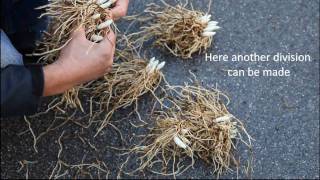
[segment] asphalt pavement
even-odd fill
[[[164,71],[167,80],[172,84],[181,85],[191,77],[190,69],[206,87],[214,86],[228,94],[231,100],[229,110],[245,123],[248,131],[255,140],[253,144],[253,169],[252,178],[306,178],[319,179],[319,32],[319,0],[214,0],[210,12],[214,20],[218,21],[221,28],[214,38],[214,45],[207,51],[219,55],[247,54],[254,53],[261,54],[292,53],[307,54],[312,57],[312,62],[279,62],[206,62],[203,54],[194,56],[193,60],[185,61],[177,58],[158,48],[148,46],[143,49],[146,57],[156,57],[160,60],[167,62]],[[65,161],[71,164],[76,164],[82,162],[84,155],[86,163],[99,159],[105,162],[110,172],[108,177],[113,178],[117,177],[118,168],[125,159],[118,156],[119,152],[107,146],[123,146],[116,130],[110,127],[104,130],[102,134],[93,139],[94,131],[89,130],[82,132],[80,127],[68,124],[50,133],[39,141],[37,154],[32,147],[33,139],[29,132],[17,135],[27,129],[27,125],[22,118],[1,120],[1,178],[25,178],[27,168],[17,171],[20,167],[19,161],[25,160],[32,161],[28,166],[28,178],[48,178],[57,160],[57,154],[59,150],[58,139],[63,131],[70,137],[63,140],[64,146],[62,157]],[[290,77],[228,77],[226,70],[231,69],[248,69],[277,69],[284,68],[290,70]],[[189,170],[176,178],[215,178],[210,168],[201,162],[197,162],[193,169]],[[115,123],[126,139],[136,134],[142,134],[146,130],[132,127],[129,123],[121,121]],[[35,133],[39,134],[49,126],[52,119],[52,114],[32,122]],[[129,15],[140,13],[148,3],[158,1],[144,0],[131,0],[129,8]],[[139,103],[142,116],[146,114],[151,106],[149,96],[144,96]],[[193,3],[194,8],[206,12],[209,4],[207,0],[189,1]],[[86,138],[97,148],[102,150],[97,152],[87,143],[83,143],[77,138],[70,138],[78,134]],[[126,116],[130,110],[126,109],[118,112],[113,119],[117,120]],[[220,178],[237,178],[237,172],[228,172]],[[146,172],[139,175],[143,178],[162,177]],[[240,146],[239,153],[245,159],[248,155],[248,151]],[[124,32],[127,27],[124,22],[120,22],[119,29]],[[132,25],[130,32],[138,31],[139,25]],[[239,172],[239,178],[247,178],[245,173]],[[133,122],[137,122],[136,117],[131,117]],[[126,176],[122,176],[128,178],[140,178]],[[44,100],[43,105],[49,102]],[[173,4],[177,1],[169,1]]]

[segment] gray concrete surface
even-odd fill
[[[254,155],[253,178],[319,178],[319,0],[311,0],[307,1],[299,0],[214,0],[211,12],[213,16],[223,28],[216,34],[214,46],[207,51],[217,54],[248,54],[255,52],[260,54],[289,53],[311,54],[313,61],[305,63],[259,63],[205,62],[203,55],[196,56],[190,61],[182,61],[156,48],[146,48],[147,57],[155,56],[167,62],[165,72],[167,79],[173,84],[182,84],[191,75],[187,72],[191,69],[206,86],[217,86],[231,97],[230,111],[245,123],[250,134],[255,138],[253,151]],[[19,137],[17,134],[27,129],[23,119],[7,119],[1,121],[1,178],[24,178],[26,171],[17,172],[21,160],[37,161],[37,163],[29,165],[29,177],[38,178],[47,178],[55,165],[59,147],[56,141],[63,130],[70,136],[76,132],[80,132],[80,128],[70,124],[63,127],[43,138],[38,145],[39,152],[37,155],[32,148],[32,137],[29,132]],[[62,158],[69,163],[80,163],[85,153],[88,156],[85,160],[89,162],[96,157],[105,161],[110,171],[109,177],[116,177],[118,167],[124,159],[119,157],[117,151],[107,148],[106,145],[121,146],[118,134],[111,128],[107,128],[102,135],[91,141],[97,148],[104,149],[99,152],[95,152],[87,145],[83,145],[79,139],[72,138],[64,140],[65,146]],[[266,68],[277,69],[283,66],[290,70],[292,75],[288,77],[230,77],[226,75],[225,69],[245,69],[249,67],[260,69]],[[210,168],[199,161],[194,168],[177,178],[213,178]],[[124,133],[126,138],[145,131],[131,127],[129,123],[114,123]],[[36,134],[42,132],[50,123],[53,118],[49,116],[32,122]],[[139,13],[151,0],[131,0],[129,14]],[[192,1],[196,9],[207,10],[208,0]],[[139,103],[143,113],[151,105],[147,96]],[[118,113],[114,119],[118,119],[125,116],[128,110],[123,110]],[[91,138],[95,131],[84,131],[83,136]],[[226,174],[223,178],[237,178],[236,172]],[[139,177],[159,177],[147,173]],[[246,156],[247,152],[240,147],[240,154]],[[239,177],[246,178],[244,174],[240,173]],[[126,28],[120,25],[120,29]]]

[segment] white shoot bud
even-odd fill
[[[215,122],[219,123],[222,122],[226,122],[231,120],[233,116],[230,114],[223,116],[215,119]]]
[[[184,134],[188,133],[189,130],[187,129],[183,129],[182,128],[181,133]]]
[[[152,64],[150,63],[149,63],[146,68],[146,71],[149,72],[151,68]]]
[[[99,6],[104,9],[108,8],[113,4],[109,1],[101,5]]]
[[[92,19],[96,19],[100,18],[101,14],[96,14],[92,16]]]
[[[113,20],[109,19],[111,20],[108,20],[102,23],[97,26],[97,30],[99,30],[109,27],[113,22]]]
[[[215,32],[204,32],[203,31],[202,36],[206,37],[210,37],[215,35],[217,33]]]
[[[149,72],[151,67],[151,66],[150,62],[146,67],[146,71]]]
[[[231,129],[231,133],[230,137],[233,138],[235,138],[237,135],[238,131],[236,127],[235,127]]]
[[[146,69],[147,72],[150,73],[154,70],[154,63],[156,63],[156,61],[154,57],[151,59],[150,60],[150,61],[147,66]]]
[[[97,4],[102,4],[108,1],[106,0],[97,0]]]
[[[159,64],[158,65],[156,68],[156,70],[160,70],[165,66],[165,62],[162,62]]]
[[[174,140],[175,144],[184,149],[188,148],[187,147],[187,146],[178,136],[174,136]]]
[[[214,31],[220,29],[220,27],[215,25],[208,25],[204,30],[204,32],[209,32]]]
[[[219,23],[217,21],[209,21],[208,24],[208,26],[213,25],[215,26]]]
[[[192,144],[191,143],[188,139],[184,137],[180,137],[182,141],[186,143],[188,145]]]
[[[146,71],[150,74],[154,72],[155,71],[157,71],[161,69],[165,66],[165,62],[163,62],[159,63],[159,60],[156,60],[154,56],[153,58],[151,58],[147,66],[146,67]]]
[[[92,35],[91,38],[92,41],[97,42],[104,40],[103,39],[103,37],[98,35]]]
[[[155,67],[159,64],[159,60],[156,60],[152,62],[152,68],[157,68]]]
[[[100,5],[100,7],[105,9],[110,7],[111,5],[117,1],[118,0],[109,0],[109,1],[105,3]]]
[[[200,23],[205,24],[209,22],[211,18],[211,15],[205,15],[199,18]]]
[[[155,57],[154,57],[150,59],[150,63],[154,62],[155,61]]]
[[[150,74],[154,72],[156,68],[159,63],[159,61],[157,60],[152,62],[151,63],[150,68],[148,72]]]
[[[151,67],[152,67],[154,60],[155,62],[155,57],[151,58],[146,68],[146,71],[149,72]]]

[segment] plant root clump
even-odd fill
[[[118,109],[127,107],[133,104],[135,105],[135,111],[139,114],[137,111],[138,102],[138,98],[147,93],[151,93],[156,97],[154,93],[159,86],[164,76],[160,70],[165,66],[165,62],[160,62],[154,58],[152,58],[149,63],[142,59],[136,59],[120,63],[114,63],[112,71],[107,74],[101,79],[93,83],[91,88],[93,91],[93,97],[99,99],[100,107],[107,112],[107,114],[104,119],[98,131],[99,132],[107,125],[113,113]]]
[[[141,20],[149,22],[150,23],[146,26],[141,27],[141,31],[130,35],[133,40],[137,45],[141,47],[144,42],[154,38],[155,40],[154,44],[168,50],[169,52],[178,57],[181,57],[185,59],[192,58],[192,55],[197,52],[201,53],[211,46],[213,38],[212,38],[215,34],[215,30],[219,29],[216,21],[210,21],[211,15],[205,15],[204,13],[194,10],[190,10],[185,7],[181,5],[173,6],[166,4],[164,9],[159,6],[152,3],[145,11],[150,18]]]
[[[155,126],[146,137],[142,144],[134,147],[130,151],[138,155],[140,163],[138,168],[128,174],[133,174],[138,171],[141,171],[147,168],[153,173],[165,175],[179,175],[194,165],[196,159],[200,159],[204,161],[209,165],[213,167],[213,171],[218,177],[226,170],[231,170],[232,163],[237,164],[235,155],[236,147],[235,140],[239,140],[244,143],[247,147],[251,148],[251,138],[245,129],[243,123],[232,115],[227,109],[222,98],[225,97],[222,93],[215,89],[206,89],[200,86],[180,86],[170,87],[169,91],[173,92],[174,96],[169,96],[168,100],[172,106],[164,111],[160,111],[154,116],[155,122]],[[161,163],[162,167],[162,172],[154,171],[153,165]],[[186,167],[181,163],[187,158],[191,159],[191,163]]]
[[[49,24],[47,32],[44,32],[43,37],[36,50],[32,55],[40,57],[39,62],[45,64],[49,64],[55,62],[59,56],[61,49],[71,40],[70,37],[71,33],[81,26],[86,30],[86,38],[94,42],[97,42],[109,32],[111,28],[116,29],[115,25],[113,23],[110,10],[102,8],[100,4],[96,1],[78,0],[58,0],[56,1],[50,1],[50,3],[37,9],[44,9],[47,11],[40,17],[47,16],[49,19]],[[61,99],[68,107],[79,108],[83,111],[82,105],[78,95],[81,88],[80,86],[71,89],[64,93]]]
[[[38,48],[33,55],[36,56],[40,56],[41,62],[46,63],[51,63],[55,61],[58,57],[61,49],[67,44],[70,39],[71,33],[81,26],[85,27],[87,39],[95,41],[92,38],[94,35],[102,37],[110,31],[110,26],[102,29],[98,29],[97,26],[109,20],[112,20],[111,13],[108,9],[104,9],[97,3],[93,1],[81,0],[59,0],[57,1],[50,1],[50,3],[37,9],[45,9],[46,13],[42,14],[41,17],[46,16],[48,17],[50,22],[49,24],[48,31],[44,33],[44,36],[42,40],[39,44]],[[116,27],[113,23],[111,27]]]

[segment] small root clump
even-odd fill
[[[142,27],[142,31],[129,35],[134,39],[133,41],[141,47],[145,41],[155,38],[154,44],[168,50],[169,52],[178,57],[181,57],[185,59],[192,58],[192,55],[197,52],[201,53],[211,46],[213,37],[217,33],[213,31],[215,31],[221,27],[217,26],[218,22],[210,20],[211,16],[195,10],[190,10],[183,6],[182,5],[172,6],[165,3],[165,8],[161,8],[159,5],[151,4],[149,8],[145,10],[148,17],[151,16],[148,20],[140,20],[149,22],[150,21],[149,25]]]
[[[79,86],[77,87],[75,87],[68,90],[63,94],[61,98],[61,102],[60,103],[65,105],[66,107],[64,108],[77,108],[81,109],[82,112],[84,112],[81,101],[79,97],[79,94],[81,90],[81,87]]]
[[[121,108],[125,108],[133,104],[135,105],[135,111],[139,114],[137,110],[138,102],[138,98],[145,94],[150,93],[157,97],[154,93],[159,86],[164,76],[161,71],[165,64],[165,62],[160,62],[154,58],[152,58],[149,63],[144,60],[140,59],[135,59],[130,61],[119,63],[115,63],[113,66],[112,71],[107,74],[101,79],[93,83],[91,87],[89,87],[93,89],[93,97],[99,99],[101,109],[106,111],[107,113],[98,131],[99,132],[107,125],[113,113],[117,110]]]
[[[218,177],[226,170],[231,170],[231,165],[237,165],[235,153],[236,147],[235,140],[239,140],[244,143],[247,147],[251,148],[251,138],[245,129],[243,123],[232,115],[227,109],[223,101],[222,97],[226,97],[222,93],[215,89],[206,89],[200,86],[180,86],[170,87],[170,92],[173,92],[174,96],[169,96],[168,101],[172,106],[164,111],[159,111],[158,115],[154,116],[155,122],[155,126],[146,137],[142,144],[145,145],[138,145],[132,148],[130,152],[133,152],[138,155],[140,162],[139,168],[128,174],[133,174],[138,171],[141,171],[147,168],[152,172],[158,174],[175,176],[181,174],[194,165],[196,159],[200,159],[204,161],[208,164],[213,167],[213,171]],[[152,170],[154,165],[159,163],[163,167],[161,172]],[[192,159],[188,167],[181,163],[187,158]]]
[[[70,37],[71,33],[81,26],[83,26],[86,32],[86,38],[94,42],[100,42],[106,34],[112,29],[117,30],[112,19],[110,9],[110,4],[107,8],[104,4],[99,4],[100,1],[90,0],[58,0],[56,1],[50,1],[47,5],[37,8],[40,9],[45,9],[46,11],[41,17],[47,16],[49,20],[49,24],[47,32],[44,32],[43,37],[36,50],[32,55],[40,57],[39,62],[46,64],[54,63],[59,56],[61,49],[71,40]],[[80,87],[75,87],[64,93],[61,99],[67,106],[74,108],[79,108],[83,111],[82,105],[78,96]]]

